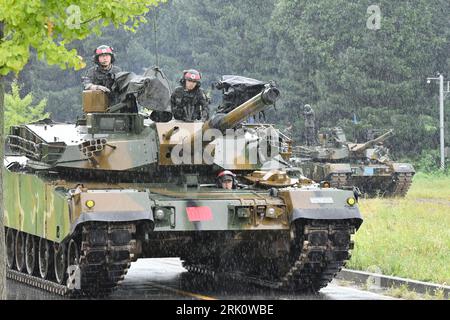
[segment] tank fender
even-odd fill
[[[355,208],[356,210],[351,209],[338,208],[330,209],[318,208],[314,209],[300,208],[294,208],[292,214],[292,222],[299,219],[307,219],[330,220],[334,220],[353,219],[355,227],[357,228],[361,225],[363,220],[357,208]]]
[[[80,193],[72,198],[72,207],[70,211],[72,216],[71,232],[73,232],[79,224],[92,221],[105,222],[123,222],[143,220],[154,222],[152,206],[147,192],[143,191],[129,190],[88,190],[90,191]],[[92,208],[88,203],[91,202]]]
[[[393,170],[396,172],[407,173],[411,173],[409,172],[415,173],[415,171],[412,165],[408,163],[392,163]]]
[[[115,211],[113,212],[103,212],[100,214],[95,212],[85,213],[80,216],[71,226],[71,232],[73,232],[79,224],[87,222],[128,222],[132,221],[145,220],[149,221],[154,222],[153,214],[152,211],[138,211],[134,212],[126,211]]]
[[[334,173],[344,173],[351,174],[352,172],[350,164],[345,163],[329,163],[327,164],[326,165],[325,171],[326,175],[328,175]]]
[[[284,199],[290,212],[290,222],[300,219],[336,220],[351,219],[353,222],[356,228],[359,228],[363,220],[357,205],[351,206],[347,204],[347,198],[354,198],[353,191],[340,190],[332,188],[322,189],[318,188],[316,189],[310,189],[286,190],[280,191],[279,195]]]

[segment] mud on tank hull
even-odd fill
[[[105,184],[87,183],[78,188],[75,182],[47,180],[44,176],[5,171],[6,196],[5,215],[8,277],[60,294],[101,296],[109,294],[124,278],[132,261],[142,257],[181,257],[187,270],[192,272],[211,273],[234,276],[238,274],[275,288],[299,291],[317,291],[329,282],[350,257],[350,252],[353,247],[351,236],[362,222],[358,207],[346,202],[354,195],[348,191],[310,187],[279,189],[278,194],[270,195],[268,190],[220,190],[215,188],[185,189],[171,186],[144,184],[110,184],[105,190]]]

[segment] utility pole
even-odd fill
[[[450,91],[450,84],[448,80],[447,83],[447,88],[444,92],[444,77],[440,72],[438,77],[431,77],[427,78],[427,83],[430,83],[432,79],[433,80],[438,80],[439,82],[439,86],[440,90],[439,95],[439,99],[440,121],[440,169],[443,170],[445,169],[445,155],[444,132],[444,101],[446,96]]]

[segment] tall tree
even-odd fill
[[[44,119],[49,117],[49,113],[45,113],[44,109],[47,103],[46,99],[42,99],[38,104],[33,104],[33,95],[30,93],[22,98],[20,95],[20,88],[17,82],[15,80],[11,86],[11,94],[6,94],[4,98],[5,105],[4,106],[4,133],[7,134],[11,126],[15,125],[24,124]]]
[[[100,34],[103,27],[113,24],[116,28],[120,26],[127,30],[135,31],[139,24],[146,21],[144,16],[151,6],[155,6],[165,0],[129,0],[101,2],[93,0],[74,1],[70,0],[52,1],[28,0],[4,0],[0,6],[0,111],[2,119],[0,125],[0,142],[3,147],[3,121],[4,101],[3,77],[12,72],[19,73],[29,60],[31,49],[35,50],[38,58],[49,64],[55,64],[64,69],[68,67],[78,70],[84,67],[85,63],[75,49],[69,50],[67,46],[73,41],[83,39],[92,33]],[[3,204],[3,186],[0,191],[0,298],[5,298],[5,265],[4,261],[5,251],[4,243]],[[3,160],[3,148],[1,154]]]

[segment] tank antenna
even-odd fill
[[[157,30],[157,26],[158,12],[156,8],[155,9],[155,17],[153,21],[154,31],[154,42],[155,50],[156,62],[156,66],[160,67],[159,66],[159,60],[158,47]]]

